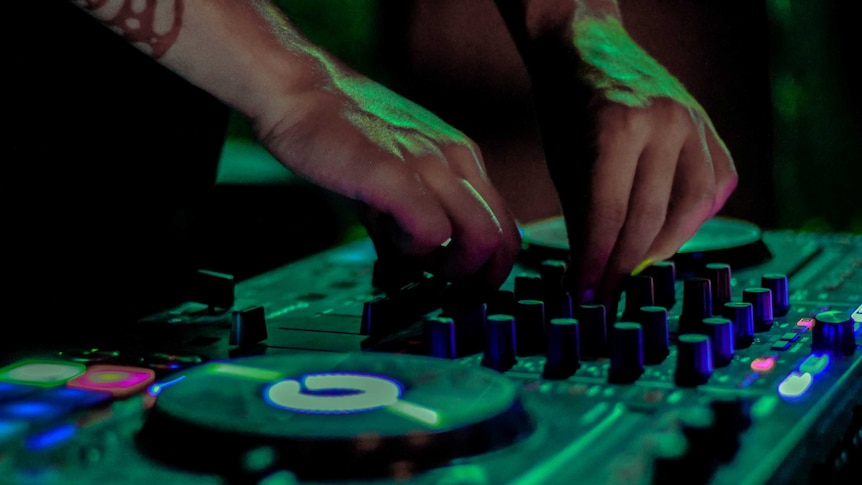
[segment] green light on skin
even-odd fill
[[[683,84],[645,51],[630,37],[618,19],[611,16],[596,15],[585,10],[585,14],[577,15],[573,22],[572,29],[574,33],[573,45],[585,63],[581,75],[590,86],[602,92],[607,100],[631,107],[648,107],[654,99],[667,98],[683,104],[690,112],[693,120],[704,123],[715,132],[711,121],[702,107],[686,89]],[[719,140],[723,149],[727,151],[723,141]]]
[[[235,377],[250,380],[265,382],[269,382],[280,379],[285,375],[282,373],[265,369],[261,369],[233,364],[223,363],[213,363],[206,366],[206,371],[213,374]]]

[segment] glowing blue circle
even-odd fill
[[[344,373],[320,373],[303,375],[299,380],[288,379],[271,384],[264,391],[264,398],[270,406],[295,412],[313,414],[344,414],[365,412],[394,404],[401,397],[402,387],[398,382],[386,377],[366,374]]]

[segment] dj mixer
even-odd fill
[[[0,484],[266,484],[401,483],[467,485],[498,484],[862,484],[862,235],[763,231],[744,221],[714,218],[672,258],[627,279],[618,307],[573,304],[562,283],[568,243],[558,218],[523,226],[524,249],[510,277],[496,293],[480,295],[409,265],[380,261],[368,239],[352,242],[240,282],[225,274],[201,270],[185,304],[133,322],[118,322],[117,332],[83,335],[59,345],[27,346],[0,361]]]

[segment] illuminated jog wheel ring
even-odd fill
[[[426,357],[375,353],[363,354],[298,353],[289,355],[256,357],[204,364],[168,378],[160,388],[158,396],[138,436],[139,446],[153,457],[186,469],[228,474],[242,472],[244,455],[262,447],[275,451],[277,467],[290,470],[302,479],[331,479],[391,475],[395,469],[419,470],[444,464],[452,459],[480,454],[511,445],[531,433],[534,424],[520,403],[516,384],[496,372]]]

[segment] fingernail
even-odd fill
[[[635,267],[635,268],[631,273],[632,276],[636,276],[648,267],[652,265],[655,261],[651,258],[648,258]]]

